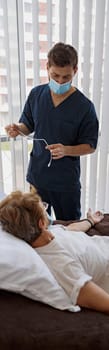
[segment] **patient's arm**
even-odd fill
[[[60,225],[67,226],[75,222],[74,220],[64,221],[66,220],[53,220],[53,224],[52,222],[53,225],[59,224]],[[78,221],[77,220],[77,222],[78,222]]]
[[[73,221],[69,220],[71,221],[55,220],[53,221],[53,225],[59,224],[65,226],[67,226],[67,229],[70,231],[81,231],[86,232],[90,229],[93,224],[94,227],[94,222],[91,226],[91,224],[88,220],[87,222],[87,219],[85,219],[83,220],[75,221],[71,220]]]
[[[72,231],[80,231],[87,232],[93,225],[94,227],[94,221],[91,225],[91,222],[86,219],[84,219],[84,220],[70,224],[67,226],[67,230]]]
[[[101,288],[94,283],[95,282],[89,281],[91,282],[87,282],[83,288],[81,288],[77,301],[77,305],[99,311],[107,313],[109,313],[109,294],[106,292]]]
[[[60,224],[68,227],[67,228],[67,229],[73,231],[80,231],[87,232],[90,228],[96,224],[101,222],[103,220],[104,216],[100,211],[98,211],[94,213],[92,213],[92,209],[91,211],[90,207],[87,213],[87,219],[85,219],[77,221],[69,220],[71,221],[65,221],[57,220],[53,221],[54,226],[56,224]]]
[[[98,211],[94,213],[93,213],[91,209],[89,209],[87,215],[87,219],[82,220],[78,222],[73,223],[67,226],[67,229],[73,231],[80,231],[87,232],[91,227],[100,222],[103,220],[104,216],[100,211]]]

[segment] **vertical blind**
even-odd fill
[[[47,53],[51,46],[58,41],[65,42],[71,44],[77,49],[79,58],[78,70],[73,83],[89,98],[94,102],[100,124],[98,146],[95,153],[91,155],[81,157],[82,210],[83,217],[89,206],[94,210],[101,209],[105,211],[109,211],[109,155],[108,116],[108,92],[109,70],[109,0],[22,0],[0,0],[0,38],[1,42],[0,47],[0,124],[0,191],[9,192],[16,189],[27,190],[26,174],[29,158],[31,143],[21,137],[14,139],[8,139],[5,132],[5,126],[10,123],[17,123],[29,92],[34,85],[47,82],[47,73],[46,69]]]

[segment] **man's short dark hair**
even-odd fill
[[[56,65],[62,67],[69,65],[71,65],[74,69],[77,66],[78,62],[78,55],[76,50],[73,46],[59,42],[52,47],[48,53],[48,63],[49,67],[53,65]]]

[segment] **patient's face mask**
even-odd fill
[[[72,81],[71,83],[71,81],[61,84],[60,84],[53,79],[50,78],[49,86],[52,91],[56,94],[63,94],[69,91],[69,90],[71,86]]]

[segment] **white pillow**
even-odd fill
[[[78,306],[76,307],[73,306],[69,298],[64,291],[58,284],[54,277],[44,262],[34,249],[25,242],[13,236],[2,230],[0,226],[0,289],[3,289],[20,293],[32,299],[46,303],[60,310],[79,311],[80,309]]]

